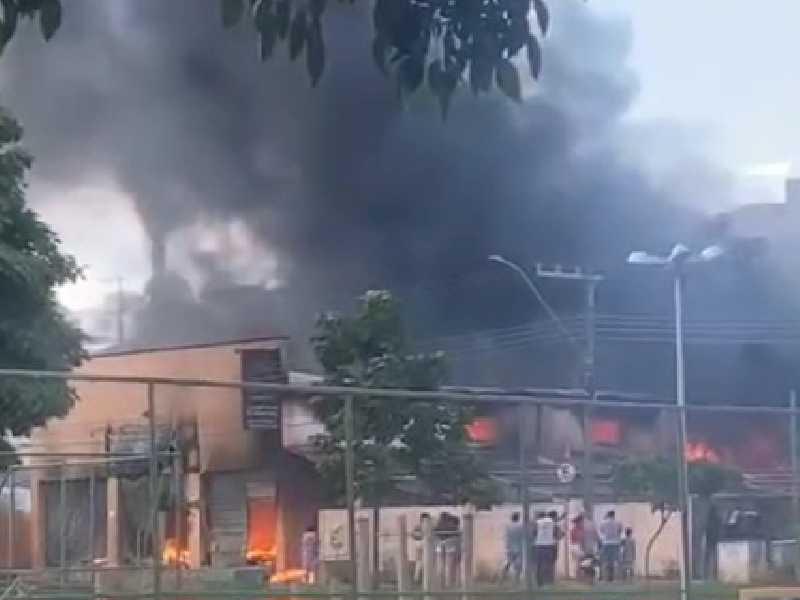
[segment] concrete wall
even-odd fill
[[[256,466],[260,457],[258,435],[243,429],[241,391],[237,389],[163,386],[156,386],[156,418],[159,424],[168,425],[185,422],[197,422],[199,439],[201,471],[235,469]],[[79,399],[66,417],[50,420],[45,428],[37,428],[31,435],[34,448],[40,451],[102,451],[106,426],[146,425],[146,386],[133,384],[76,382],[74,386]],[[114,375],[232,380],[241,380],[240,349],[277,348],[281,342],[276,340],[168,350],[148,351],[96,357],[86,362],[76,372],[96,375]]]
[[[518,504],[505,504],[488,511],[475,511],[475,528],[474,567],[476,577],[485,579],[497,576],[505,563],[504,533],[512,513],[521,509]],[[409,535],[423,512],[430,513],[435,520],[441,512],[446,511],[459,516],[470,510],[464,507],[443,506],[387,507],[380,512],[380,552],[383,569],[390,572],[394,569],[394,560],[399,549],[398,526],[398,515],[407,515]],[[648,539],[658,526],[659,519],[657,514],[653,514],[649,503],[621,503],[613,505],[597,505],[594,513],[599,517],[613,507],[623,524],[633,528],[638,550],[636,569],[637,575],[644,575],[644,554]],[[346,511],[341,509],[319,511],[320,555],[322,561],[339,561],[349,559]],[[651,562],[651,573],[657,576],[673,573],[678,565],[680,538],[679,516],[674,513],[654,547]],[[561,577],[574,575],[575,560],[568,548],[566,536],[559,550],[557,572]],[[581,501],[571,501],[564,503],[532,505],[532,512],[554,509],[571,517],[580,513],[582,509]],[[358,510],[358,516],[368,519],[372,528],[372,509]],[[409,540],[409,559],[414,560],[415,541]]]
[[[4,489],[0,499],[0,568],[29,568],[31,555],[30,548],[30,513],[25,506],[30,503],[28,489],[18,489],[16,493],[16,507],[14,519],[14,537],[13,541],[9,539],[9,532],[11,515],[9,511],[10,506],[8,490]]]
[[[187,497],[189,501],[188,544],[193,553],[192,564],[197,566],[205,553],[206,527],[203,478],[213,473],[253,470],[274,472],[284,454],[268,443],[263,433],[245,430],[243,424],[242,391],[234,388],[184,387],[159,385],[155,387],[157,425],[170,427],[197,423],[199,473],[187,473]],[[146,431],[147,419],[147,390],[145,385],[102,382],[75,382],[74,387],[79,400],[65,418],[51,419],[45,427],[34,429],[31,438],[32,451],[101,452],[105,450],[105,436],[108,425],[115,430],[122,426],[139,425]],[[156,377],[232,381],[241,380],[241,350],[282,348],[284,341],[277,339],[104,355],[87,360],[77,372],[95,375]],[[294,538],[310,523],[318,505],[304,500],[317,497],[304,470],[300,475],[287,477],[281,493],[288,505],[280,510],[285,529],[286,549],[279,563],[295,564]],[[294,445],[303,446],[308,435],[319,432],[319,425],[305,406],[305,398],[286,399],[288,419],[282,423],[284,434],[289,433]],[[44,565],[44,530],[46,506],[39,494],[32,494],[31,537],[33,564]],[[58,476],[56,471],[43,468],[31,472],[32,488],[39,490],[39,482]],[[290,381],[307,384],[313,382],[313,377],[299,378],[294,374]],[[29,465],[44,464],[48,459],[26,459]],[[112,536],[109,547],[119,546],[118,536]],[[296,488],[310,490],[302,495]],[[112,520],[117,511],[110,509]]]

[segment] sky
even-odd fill
[[[753,198],[780,201],[782,181],[792,168],[800,173],[800,118],[796,113],[800,100],[800,80],[796,79],[793,58],[800,48],[797,26],[800,21],[800,3],[796,0],[771,0],[765,4],[744,0],[591,0],[596,10],[628,20],[634,37],[629,61],[639,79],[639,93],[627,118],[646,127],[648,123],[675,124],[676,137],[690,131],[694,145],[700,140],[704,157],[741,177],[742,185],[753,187]],[[113,224],[103,228],[105,240],[88,234],[71,219],[73,202],[38,202],[60,192],[33,178],[30,199],[60,234],[68,251],[75,253],[87,268],[85,282],[60,290],[63,303],[75,310],[93,306],[102,295],[116,288],[116,278],[122,277],[124,287],[140,290],[149,275],[148,235],[137,223],[132,202],[109,181],[99,186],[95,177],[85,188],[69,190],[68,194],[80,198],[80,205],[100,222]],[[225,243],[226,233],[208,229],[186,233],[202,245]]]
[[[656,0],[599,0],[602,10],[629,18],[634,33],[631,63],[640,80],[640,93],[631,113],[631,118],[671,120],[704,131],[713,157],[723,165],[741,172],[753,171],[776,172],[781,170],[754,167],[795,162],[800,169],[800,119],[796,113],[800,102],[800,81],[796,76],[795,58],[800,48],[797,26],[800,21],[800,3],[793,0],[772,0],[758,3],[746,0],[675,0],[667,2]]]

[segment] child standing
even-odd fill
[[[632,528],[626,528],[624,537],[621,543],[621,568],[623,581],[629,581],[633,578],[634,572],[634,566],[636,559],[636,542],[633,536]]]

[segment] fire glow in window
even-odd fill
[[[619,421],[611,419],[600,419],[594,418],[591,424],[591,439],[594,444],[616,446],[620,444],[622,439],[622,429]]]

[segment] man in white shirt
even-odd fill
[[[541,512],[537,514],[535,526],[535,536],[534,541],[536,565],[537,583],[540,586],[554,583],[556,552],[556,545],[559,537],[553,513],[547,513]]]
[[[622,539],[623,528],[621,523],[616,520],[615,511],[612,510],[607,513],[605,518],[600,524],[598,528],[598,532],[600,540],[600,550],[601,576],[607,581],[614,581],[617,564],[620,558],[620,546]]]

